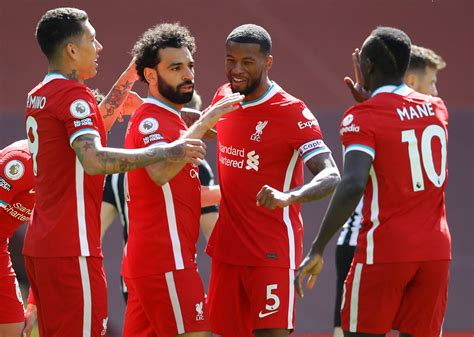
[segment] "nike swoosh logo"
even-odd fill
[[[34,194],[35,193],[35,189],[33,188],[29,190],[30,195],[31,194]]]
[[[271,311],[266,313],[262,313],[262,311],[259,312],[259,318],[263,318],[276,313],[280,310],[275,310],[277,311]]]

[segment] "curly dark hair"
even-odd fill
[[[132,54],[136,59],[135,63],[136,65],[138,75],[142,81],[147,82],[144,76],[144,70],[146,67],[153,68],[157,66],[160,61],[159,52],[160,49],[171,48],[180,48],[185,47],[193,54],[196,50],[195,38],[191,34],[187,27],[183,26],[178,23],[164,23],[155,26],[147,30],[135,44],[132,50]]]
[[[54,57],[59,47],[72,38],[82,35],[83,31],[82,23],[89,19],[85,11],[75,8],[55,8],[46,12],[37,24],[35,36],[42,51],[49,60]]]

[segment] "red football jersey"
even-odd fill
[[[20,225],[29,220],[33,210],[35,197],[34,180],[31,157],[28,147],[28,140],[21,140],[10,145],[0,151],[0,240],[9,238]]]
[[[104,176],[100,175],[91,176],[86,174],[71,145],[78,136],[86,134],[95,134],[101,138],[101,142],[105,147],[106,137],[102,119],[92,92],[84,85],[76,81],[70,80],[59,74],[50,74],[28,94],[25,116],[29,147],[32,157],[33,170],[35,177],[36,202],[32,217],[27,229],[23,251],[25,255],[39,257],[90,256],[102,256],[100,244],[100,213]]]
[[[346,153],[353,151],[362,151],[374,158],[364,196],[362,227],[359,234],[355,257],[355,261],[370,264],[380,262],[402,262],[451,259],[450,235],[446,219],[445,206],[445,189],[447,181],[447,139],[448,111],[441,99],[417,93],[405,85],[398,86],[385,86],[378,89],[369,100],[351,107],[345,114],[340,126],[340,134]]]
[[[218,142],[218,174],[222,197],[220,207],[219,218],[208,244],[207,251],[213,258],[226,263],[240,265],[294,268],[300,263],[302,250],[303,225],[300,213],[300,205],[294,204],[288,207],[272,210],[256,205],[256,195],[265,184],[282,191],[287,191],[303,184],[303,163],[316,155],[330,151],[323,141],[322,134],[316,119],[304,103],[285,92],[274,81],[266,93],[256,100],[242,103],[238,109],[224,116],[217,124]],[[230,84],[220,87],[214,97],[213,104],[231,92]]]
[[[122,272],[124,276],[132,278],[163,273],[173,270],[195,268],[196,243],[199,235],[199,223],[201,206],[200,199],[200,184],[197,167],[187,164],[176,176],[167,183],[161,186],[153,182],[144,168],[131,171],[127,173],[129,199],[128,203],[129,217],[129,235],[125,252]],[[125,141],[125,147],[131,149],[148,147],[169,143],[179,138],[187,128],[180,116],[180,112],[163,102],[155,98],[150,97],[145,99],[144,103],[133,115],[129,123]]]

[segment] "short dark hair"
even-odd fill
[[[412,45],[409,64],[408,69],[410,71],[424,71],[427,66],[437,70],[443,70],[447,65],[443,58],[437,54],[432,50],[427,48],[415,45]]]
[[[71,38],[79,36],[83,33],[83,23],[88,20],[88,16],[85,11],[75,8],[55,8],[46,12],[37,24],[35,36],[42,51],[48,59],[52,58],[62,44]]]
[[[138,75],[142,81],[147,82],[144,76],[144,68],[155,68],[160,61],[159,54],[159,49],[172,48],[181,48],[185,47],[193,54],[196,49],[196,45],[194,37],[191,34],[187,27],[183,26],[178,23],[164,23],[155,26],[147,30],[135,44],[132,50],[132,54],[136,59],[135,63],[136,65]]]
[[[398,79],[403,77],[409,64],[410,57],[411,41],[407,34],[397,28],[387,27],[379,27],[373,30],[366,42],[365,49],[366,55],[378,70],[387,77]]]
[[[226,40],[226,45],[230,42],[243,43],[252,43],[259,44],[261,52],[266,55],[270,55],[272,47],[272,42],[270,34],[262,27],[254,24],[245,24],[235,28],[228,36]]]

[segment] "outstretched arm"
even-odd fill
[[[315,177],[308,183],[289,191],[283,192],[267,185],[263,186],[257,195],[257,205],[273,209],[277,207],[285,207],[291,204],[313,201],[322,199],[332,194],[340,180],[339,172],[335,163],[330,153],[321,153],[308,160],[306,164]]]
[[[108,174],[124,172],[149,165],[159,162],[169,161],[179,163],[183,165],[186,163],[198,164],[200,159],[203,159],[205,155],[205,145],[201,140],[191,139],[181,139],[166,145],[137,149],[122,149],[103,147],[98,136],[91,134],[87,134],[76,137],[71,146],[74,150],[86,173],[90,175],[101,174]]]
[[[350,151],[345,157],[344,174],[341,181],[336,190],[324,217],[322,224],[309,252],[299,267],[297,275],[295,279],[295,287],[297,292],[300,297],[304,297],[302,287],[302,283],[305,276],[310,275],[306,286],[311,289],[314,285],[319,274],[322,270],[323,264],[323,260],[322,255],[327,244],[334,235],[343,225],[350,216],[356,207],[365,189],[372,163],[372,157],[365,153],[357,151]]]
[[[106,131],[110,131],[110,130],[117,119],[121,120],[123,114],[130,114],[130,112],[123,111],[123,105],[127,98],[139,105],[139,96],[135,93],[130,93],[131,89],[138,78],[135,65],[135,60],[133,59],[124,72],[123,72],[109,92],[100,104],[99,109],[101,113]]]
[[[182,139],[196,138],[201,139],[208,130],[212,128],[223,115],[235,110],[242,101],[244,96],[237,93],[225,97],[219,101],[213,106],[193,124],[191,126],[181,138]],[[174,177],[185,166],[185,162],[162,162],[145,167],[151,179],[156,183],[160,185],[164,185]]]

